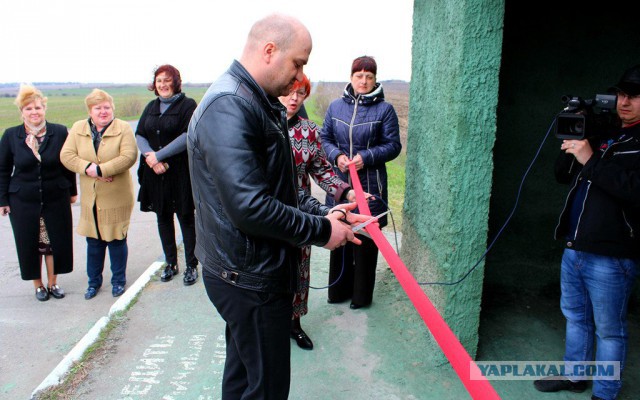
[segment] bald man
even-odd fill
[[[294,165],[287,133],[286,110],[277,97],[289,93],[295,81],[301,79],[312,48],[311,36],[303,24],[295,18],[283,15],[270,15],[254,24],[250,31],[241,59],[234,61],[228,70],[211,85],[194,114],[188,128],[188,153],[196,213],[196,256],[203,266],[203,279],[209,298],[226,323],[226,357],[222,387],[222,399],[287,399],[290,385],[290,322],[301,246],[314,245],[334,249],[349,242],[360,243],[342,217],[352,224],[367,220],[366,216],[350,213],[356,203],[341,206],[341,210],[329,209],[297,188],[294,178]]]

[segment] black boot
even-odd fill
[[[161,281],[163,282],[167,282],[171,280],[174,276],[178,274],[179,270],[178,266],[177,264],[173,264],[167,263],[165,266],[163,273],[161,275]]]
[[[197,266],[187,266],[184,273],[183,282],[185,286],[193,285],[197,280],[198,276]]]

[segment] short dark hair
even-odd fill
[[[148,87],[148,90],[153,91],[157,95],[159,95],[155,85],[155,81],[158,75],[164,72],[168,74],[172,78],[173,82],[173,90],[174,94],[181,93],[181,78],[179,70],[173,66],[168,64],[160,65],[154,72],[154,76],[151,83]]]
[[[355,59],[352,64],[351,73],[352,75],[356,72],[364,70],[365,71],[373,73],[375,75],[377,75],[377,66],[376,62],[373,57],[369,56],[362,56]]]

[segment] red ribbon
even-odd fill
[[[453,332],[429,299],[387,240],[377,225],[369,224],[365,229],[370,235],[392,270],[407,295],[420,315],[472,398],[476,400],[487,400],[500,399],[495,390],[481,372]],[[351,182],[356,194],[356,201],[361,214],[371,215],[354,163],[350,163],[349,168]],[[469,379],[474,375],[474,380]]]

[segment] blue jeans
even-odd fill
[[[562,260],[561,271],[561,308],[566,320],[566,347],[564,360],[568,362],[575,361],[594,361],[594,335],[596,343],[595,361],[620,361],[620,370],[622,375],[626,355],[628,335],[627,330],[627,309],[629,297],[637,274],[638,260],[611,257],[565,249]],[[606,399],[615,399],[621,388],[621,380],[593,380],[593,395]]]
[[[108,242],[98,239],[87,237],[87,264],[88,286],[98,288],[102,286],[103,279],[102,275],[104,267],[105,255],[108,246],[111,266],[112,276],[111,280],[112,286],[120,285],[125,287],[126,281],[126,268],[128,256],[128,248],[126,238],[121,240],[115,240]]]

